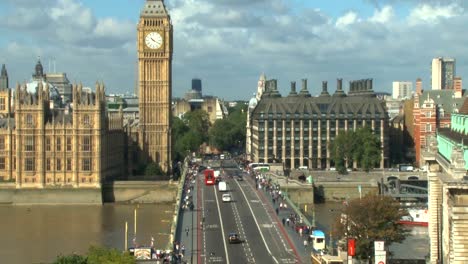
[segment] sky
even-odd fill
[[[308,78],[308,88],[312,95],[320,94],[322,81],[328,81],[329,92],[335,92],[337,78],[343,78],[345,92],[349,88],[348,81],[373,78],[375,91],[391,92],[392,81],[415,81],[418,77],[422,78],[424,89],[430,89],[430,65],[433,57],[450,57],[456,59],[456,75],[468,79],[468,35],[466,29],[468,22],[468,1],[460,0],[165,0],[174,28],[173,81],[173,97],[182,97],[191,87],[191,78],[202,78],[204,95],[214,95],[226,100],[248,100],[256,90],[257,81],[263,72],[270,79],[277,79],[280,92],[285,97],[289,92],[290,82]],[[96,81],[104,81],[108,93],[133,93],[135,89],[136,63],[136,26],[144,0],[0,0],[0,64],[6,64],[11,86],[18,82],[22,83],[31,79],[37,59],[41,59],[46,72],[53,71],[66,72],[70,81],[93,87]]]

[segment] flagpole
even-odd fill
[[[137,208],[135,208],[134,211],[134,236],[136,239],[137,229]]]
[[[127,251],[128,249],[128,223],[126,220],[125,225],[125,249],[123,250]]]

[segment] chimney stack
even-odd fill
[[[342,79],[340,78],[338,79],[337,80],[337,91],[342,91]]]
[[[417,95],[421,95],[422,93],[422,82],[421,78],[417,78],[416,83],[416,91],[415,91]]]
[[[296,82],[291,82],[291,91],[292,93],[296,93]]]

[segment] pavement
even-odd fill
[[[185,247],[185,251],[183,255],[183,260],[187,263],[199,263],[197,258],[199,249],[197,245],[197,238],[199,230],[198,219],[198,213],[199,209],[198,202],[199,202],[197,188],[199,183],[195,180],[193,184],[193,188],[189,194],[187,193],[192,183],[192,179],[196,179],[191,177],[187,176],[186,184],[184,186],[184,191],[182,197],[191,196],[193,202],[195,206],[193,210],[191,210],[188,208],[182,210],[179,216],[179,222],[177,228],[176,237],[176,241],[180,243],[180,248]]]

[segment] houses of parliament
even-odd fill
[[[132,174],[132,168],[154,162],[165,172],[171,171],[171,133],[170,126],[172,78],[172,26],[170,18],[162,0],[147,0],[140,14],[140,20],[137,27],[137,53],[139,64],[138,80],[139,86],[139,119],[130,124],[124,124],[122,111],[111,113],[106,109],[105,87],[103,83],[96,83],[94,91],[79,84],[70,85],[71,95],[65,96],[63,87],[52,81],[52,74],[46,74],[40,61],[36,63],[31,82],[10,87],[7,67],[3,64],[0,75],[0,180],[15,183],[17,189],[24,188],[54,188],[61,187],[84,188],[101,188],[103,182],[110,179],[126,177]]]

